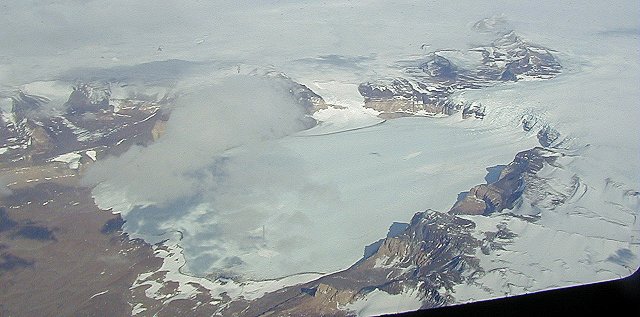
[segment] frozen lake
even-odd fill
[[[238,275],[251,279],[272,279],[303,272],[331,272],[346,268],[361,258],[365,247],[384,237],[392,223],[409,221],[415,212],[428,209],[447,211],[461,192],[483,182],[487,172],[485,168],[510,162],[515,153],[535,145],[535,137],[527,137],[517,126],[491,127],[478,120],[461,121],[457,116],[449,118],[402,118],[361,129],[327,135],[309,136],[313,130],[279,139],[245,146],[228,151],[207,168],[210,175],[214,175],[216,184],[208,193],[161,208],[150,206],[134,209],[124,215],[126,232],[150,242],[162,241],[164,232],[182,232],[181,246],[187,263],[183,271],[198,275],[218,274],[225,275]],[[321,126],[313,129],[326,132]]]

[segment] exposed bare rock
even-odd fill
[[[444,57],[435,53],[431,53],[428,57],[427,61],[419,65],[419,69],[420,68],[431,77],[437,78],[443,81],[455,81],[457,77],[457,72],[456,68],[454,64]]]
[[[54,146],[51,139],[47,133],[44,127],[35,124],[31,131],[31,145],[33,146],[35,154],[39,154],[44,153],[52,149]]]
[[[443,114],[450,115],[460,110],[462,105],[453,104],[448,100],[453,92],[466,89],[476,89],[493,85],[506,81],[517,81],[523,79],[551,79],[561,72],[562,67],[550,51],[543,47],[526,42],[513,31],[504,31],[504,20],[482,20],[474,26],[483,32],[497,34],[498,38],[489,45],[475,48],[466,51],[447,50],[432,52],[417,61],[403,61],[406,78],[380,79],[363,83],[359,87],[359,91],[365,100],[365,106],[381,112],[383,117],[395,117],[389,113],[400,113],[404,115],[430,115]],[[446,56],[453,51],[468,56],[477,55],[478,61],[472,66],[456,65]],[[486,112],[464,108],[472,111],[463,113],[463,117],[483,118]]]
[[[477,49],[482,52],[484,64],[491,67],[495,67],[501,70],[500,80],[507,81],[511,80],[515,81],[519,79],[526,78],[546,79],[554,77],[561,72],[562,67],[549,50],[543,47],[532,44],[525,41],[513,31],[511,31],[494,41],[490,47]]]
[[[100,315],[121,316],[131,315],[130,301],[138,301],[130,287],[138,274],[157,267],[159,259],[155,257],[150,246],[139,240],[132,240],[118,232],[101,233],[100,228],[114,217],[111,213],[100,212],[91,199],[90,189],[78,187],[67,187],[50,181],[29,188],[15,189],[13,194],[0,202],[0,242],[0,281],[4,287],[0,287],[0,309],[2,316],[40,316],[54,314],[70,316],[96,316]],[[69,182],[78,181],[76,176],[65,178]],[[146,307],[153,307],[149,301]]]
[[[157,272],[163,260],[154,256],[152,247],[140,240],[130,240],[121,230],[124,221],[108,212],[100,212],[93,202],[90,188],[84,187],[79,183],[86,167],[96,159],[126,151],[131,145],[147,145],[161,137],[165,132],[171,107],[166,107],[173,99],[165,97],[130,95],[125,99],[114,98],[108,89],[109,85],[79,84],[69,96],[66,106],[68,111],[43,111],[49,99],[20,92],[13,98],[13,113],[0,113],[0,175],[12,175],[10,189],[0,191],[0,272],[3,283],[21,287],[0,288],[0,313],[19,316],[43,315],[54,312],[64,315],[89,315],[104,314],[118,316],[130,316],[133,309],[149,315],[170,316],[189,314],[211,316],[220,308],[211,291],[196,283],[188,284],[197,289],[189,298],[172,298],[170,302],[147,296],[148,284],[132,287],[141,273]],[[326,105],[323,99],[308,88],[290,80],[281,82],[309,114]],[[318,292],[318,301],[325,304],[331,301],[345,301],[342,291],[328,287]],[[176,296],[177,288],[182,286],[173,281],[165,282],[159,279],[160,286],[158,293],[169,297]],[[59,157],[74,157],[77,166],[72,170],[66,161],[55,161]],[[60,278],[69,287],[62,290],[70,296],[60,296]],[[25,310],[26,304],[36,300],[40,304]],[[223,293],[224,305],[232,299]],[[57,279],[50,279],[52,271]]]
[[[53,157],[71,152],[94,148],[107,148],[111,151],[122,151],[132,144],[146,144],[162,133],[162,125],[155,126],[157,121],[167,121],[168,115],[160,112],[161,103],[152,101],[122,100],[117,101],[123,106],[115,113],[112,107],[105,109],[104,105],[107,94],[89,92],[85,86],[80,86],[86,88],[74,90],[69,98],[73,103],[68,105],[71,110],[64,113],[39,113],[41,105],[35,101],[45,102],[46,98],[19,93],[13,100],[13,113],[3,117],[0,138],[0,147],[5,148],[0,165],[5,162],[29,162],[40,164]],[[5,118],[14,118],[13,122]]]
[[[377,251],[355,264],[347,270],[326,276],[312,282],[287,288],[267,295],[253,302],[234,302],[225,313],[231,315],[345,315],[350,312],[344,310],[344,305],[362,298],[374,290],[379,290],[392,294],[399,294],[408,290],[416,290],[424,308],[444,306],[453,300],[441,290],[451,290],[454,285],[471,279],[481,270],[476,259],[473,255],[481,242],[472,237],[470,231],[476,226],[473,222],[448,214],[430,210],[416,214],[407,228],[400,235],[383,240]]]
[[[559,154],[547,149],[536,147],[536,148],[518,153],[513,161],[503,169],[497,181],[493,183],[474,186],[465,197],[454,205],[449,212],[455,214],[485,215],[490,213],[512,208],[523,192],[527,182],[536,182],[534,175],[541,170],[545,163],[552,164]]]
[[[45,97],[28,94],[21,91],[19,91],[15,96],[11,97],[12,101],[12,108],[11,112],[15,117],[15,121],[18,122],[22,121],[26,118],[35,116],[42,108],[43,104],[49,103],[49,99]]]
[[[560,141],[561,136],[559,132],[555,129],[547,125],[540,129],[537,134],[537,137],[541,145],[548,147],[555,145]]]
[[[157,120],[153,127],[151,131],[152,136],[154,141],[158,140],[164,134],[166,130],[167,121],[165,120],[160,119],[158,120]]]
[[[497,231],[493,232],[485,232],[485,237],[482,241],[481,251],[486,255],[490,254],[493,250],[504,250],[504,246],[512,241],[516,236],[505,224],[502,223],[497,225]]]
[[[292,83],[292,87],[290,91],[299,103],[306,109],[309,114],[311,114],[318,110],[325,109],[328,107],[323,98],[319,95],[314,92],[306,86],[302,84],[296,83]]]
[[[449,89],[432,86],[427,86],[418,82],[412,82],[403,78],[395,78],[388,80],[381,80],[374,82],[367,82],[359,85],[358,90],[365,100],[365,106],[375,110],[381,112],[382,116],[391,117],[390,114],[422,115],[453,114],[461,108],[461,105],[453,103],[440,96],[448,96],[450,93]]]
[[[485,116],[485,107],[479,103],[475,102],[471,102],[473,103],[466,104],[462,112],[462,118],[465,119],[470,117],[474,117],[479,119],[483,119]]]
[[[266,315],[306,315],[312,312],[316,315],[349,315],[349,304],[363,299],[375,290],[394,295],[412,293],[422,302],[422,309],[448,305],[454,301],[452,291],[455,285],[471,283],[485,274],[475,254],[478,250],[485,254],[503,249],[517,237],[504,223],[497,224],[496,231],[484,231],[484,239],[478,240],[471,233],[475,227],[475,222],[455,216],[455,214],[465,214],[482,215],[512,207],[525,195],[532,206],[539,205],[552,211],[553,204],[559,204],[575,195],[579,186],[579,179],[571,178],[564,191],[556,189],[550,181],[538,174],[546,167],[556,168],[566,155],[553,149],[537,147],[517,154],[512,162],[502,168],[498,177],[489,184],[483,184],[473,187],[467,196],[453,206],[448,214],[430,210],[415,214],[409,225],[401,232],[388,237],[368,247],[363,258],[346,270],[326,276],[311,282],[282,289],[251,302],[240,300],[233,303],[222,313],[237,316],[246,314],[259,316]]]
[[[540,125],[539,121],[540,121],[537,117],[531,114],[526,114],[528,115],[524,115],[521,119],[522,127],[525,132],[529,132],[530,131],[535,127]]]
[[[95,112],[99,110],[107,110],[109,107],[109,102],[111,94],[111,91],[108,85],[101,85],[82,83],[73,88],[73,90],[68,100],[65,104],[68,114],[81,114],[87,112]]]
[[[289,92],[300,105],[303,106],[308,114],[312,114],[316,111],[322,109],[326,109],[328,106],[322,97],[306,86],[295,81],[283,73],[275,71],[269,71],[264,74],[264,76],[280,80],[289,87]]]

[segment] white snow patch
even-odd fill
[[[51,161],[58,162],[60,162],[68,164],[69,168],[73,170],[75,170],[79,168],[80,164],[80,160],[83,156],[79,154],[74,152],[70,152],[70,153],[63,154],[51,159]]]
[[[403,157],[404,160],[409,160],[414,158],[422,154],[422,151],[418,151],[410,153]]]
[[[341,106],[349,108],[364,108],[364,99],[360,94],[358,90],[358,84],[352,83],[346,83],[334,80],[333,80],[323,82],[319,81],[314,81],[310,86],[311,89],[318,94],[329,104]]]
[[[94,140],[98,139],[104,135],[98,132],[94,133],[85,129],[79,127],[74,124],[65,117],[64,116],[60,116],[61,119],[64,125],[68,127],[76,137],[78,141],[82,142],[87,141]]]
[[[93,295],[88,299],[92,299],[98,296],[105,294],[109,292],[109,290],[105,290],[105,291],[100,292]]]
[[[140,202],[132,203],[130,198],[127,197],[127,193],[125,189],[115,187],[108,183],[103,182],[97,185],[92,192],[92,196],[97,206],[102,210],[110,210],[115,214],[122,214],[123,217],[135,207],[144,207],[154,204],[151,202]]]
[[[276,280],[260,281],[250,282],[241,284],[242,286],[241,296],[248,300],[253,300],[261,297],[268,293],[290,286],[306,283],[320,278],[323,274],[319,273],[302,273]]]
[[[419,310],[422,305],[422,300],[419,298],[420,292],[416,290],[406,290],[399,294],[393,295],[378,289],[377,289],[367,294],[364,298],[359,299],[340,308],[346,311],[352,312],[359,316],[377,316],[387,314],[391,314]]]
[[[118,113],[122,108],[122,101],[120,100],[114,99],[110,99],[109,102],[110,106],[114,107],[113,108],[113,111],[115,115],[119,115],[119,113]]]
[[[147,308],[141,303],[137,303],[136,305],[132,307],[132,311],[131,315],[134,316],[139,314],[147,310]]]
[[[97,159],[97,155],[96,157],[97,154],[95,150],[88,150],[90,151],[86,151],[85,154],[94,161],[98,160]]]
[[[313,118],[319,122],[317,126],[299,133],[296,135],[303,136],[313,136],[330,134],[354,130],[360,129],[376,125],[385,121],[377,117],[377,112],[370,109],[358,108],[354,108],[338,109],[330,106],[329,108],[320,110],[313,114]]]
[[[21,90],[27,94],[41,96],[45,97],[53,101],[56,100],[64,102],[68,99],[73,90],[71,85],[67,83],[56,81],[36,81],[34,82],[28,83],[21,86]]]
[[[223,293],[233,299],[243,297],[248,300],[253,300],[261,297],[265,294],[286,287],[308,282],[323,276],[319,273],[305,273],[297,274],[280,279],[273,280],[237,282],[232,280],[221,278],[213,281],[205,278],[193,276],[183,273],[182,269],[186,263],[182,249],[179,244],[181,234],[176,232],[164,236],[167,240],[163,245],[155,247],[155,255],[163,259],[163,264],[156,272],[164,272],[164,276],[159,280],[148,280],[155,272],[144,273],[139,275],[131,287],[133,289],[142,286],[149,286],[145,291],[145,295],[150,298],[160,300],[165,304],[175,300],[192,298],[197,295],[199,291],[196,286],[201,286],[210,291],[213,296],[213,302],[221,302]],[[179,284],[175,293],[166,294],[162,292],[163,285],[168,282],[174,282]]]

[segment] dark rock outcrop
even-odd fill
[[[305,85],[293,82],[292,87],[290,91],[298,103],[304,107],[307,113],[311,114],[318,110],[325,109],[329,106],[325,103],[324,99],[306,86]]]
[[[109,220],[103,225],[100,231],[101,233],[106,234],[111,234],[117,232],[122,231],[122,228],[125,222],[125,220],[118,214],[116,217]]]
[[[538,140],[542,146],[549,147],[550,147],[556,144],[561,140],[561,136],[559,132],[555,129],[547,125],[546,124],[543,128],[538,131],[537,136]]]
[[[94,112],[109,109],[109,100],[111,93],[111,91],[108,86],[103,87],[87,84],[81,84],[73,88],[73,90],[68,100],[65,104],[67,110],[67,114],[75,115],[82,114],[86,112]]]
[[[452,298],[440,291],[451,290],[454,285],[470,280],[481,270],[474,254],[481,243],[469,233],[476,226],[473,222],[448,214],[430,210],[415,214],[408,227],[399,235],[384,239],[377,251],[369,257],[361,260],[347,270],[326,276],[312,282],[283,289],[251,302],[234,302],[225,313],[231,315],[303,315],[313,312],[318,315],[348,315],[343,306],[362,298],[374,290],[378,290],[391,294],[399,294],[411,290],[423,303],[423,309],[451,304]]]
[[[455,214],[486,215],[490,213],[512,208],[521,196],[528,180],[533,180],[533,176],[543,167],[545,163],[553,163],[557,157],[557,153],[551,151],[537,146],[536,148],[518,153],[513,161],[503,169],[497,181],[493,183],[474,186],[465,197],[454,205],[449,212]]]
[[[120,154],[132,145],[146,145],[160,138],[164,133],[171,112],[161,110],[173,101],[173,97],[141,94],[132,95],[126,99],[112,98],[110,83],[94,83],[77,84],[64,105],[66,111],[59,113],[52,111],[43,111],[43,105],[49,102],[48,98],[19,92],[12,98],[13,104],[12,113],[0,116],[0,146],[3,150],[0,163],[17,161],[42,163],[58,155],[94,148],[104,149],[112,154]],[[328,106],[320,96],[307,87],[292,80],[284,74],[275,72],[261,75],[278,80],[308,115]],[[310,116],[301,117],[303,127],[310,128],[316,124],[315,120]]]
[[[482,242],[481,250],[483,254],[487,255],[496,250],[504,250],[504,246],[512,241],[517,235],[508,229],[506,225],[501,223],[497,225],[497,231],[493,232],[485,232],[485,237]]]
[[[485,107],[483,106],[479,103],[474,102],[465,105],[462,112],[462,118],[465,119],[470,117],[474,117],[478,119],[483,119],[485,116]]]
[[[487,46],[474,48],[461,54],[478,53],[479,59],[473,68],[466,68],[456,65],[446,57],[448,50],[432,52],[420,60],[407,62],[404,70],[406,78],[383,79],[362,83],[359,87],[359,92],[364,98],[366,106],[382,113],[383,117],[392,117],[388,113],[401,113],[407,115],[417,115],[452,114],[461,109],[460,105],[453,105],[449,98],[453,92],[466,89],[476,89],[507,81],[517,81],[521,79],[551,79],[562,71],[561,65],[548,49],[526,42],[513,31],[493,32],[500,37]],[[478,24],[482,30],[489,26],[501,22],[496,20]]]
[[[325,109],[329,106],[322,97],[306,86],[295,81],[283,73],[275,71],[269,71],[264,74],[265,76],[282,82],[288,88],[291,95],[297,103],[303,107],[308,114],[313,114],[316,110]]]
[[[554,77],[561,72],[562,68],[560,64],[548,49],[529,43],[525,41],[513,31],[505,34],[493,42],[491,46],[487,48],[475,49],[482,53],[484,65],[501,69],[501,76],[500,80],[517,80],[521,77],[526,78],[546,79]]]
[[[42,109],[43,105],[50,101],[45,97],[35,95],[27,94],[21,91],[19,91],[15,96],[11,97],[12,101],[12,110],[11,110],[15,117],[15,121],[18,122],[22,121],[28,117],[33,117]]]
[[[450,115],[461,109],[461,105],[453,102],[441,96],[448,96],[451,92],[450,88],[445,88],[427,85],[419,82],[413,82],[403,78],[394,78],[392,79],[361,83],[358,88],[359,92],[365,98],[365,106],[373,109],[382,113],[381,116],[386,118],[393,117],[388,114],[426,115],[445,114]]]
[[[436,53],[431,53],[429,56],[427,61],[418,66],[427,74],[432,77],[438,78],[442,80],[455,80],[457,76],[456,67],[446,58]]]
[[[349,315],[348,307],[374,291],[381,291],[391,295],[410,294],[422,302],[422,309],[449,305],[455,301],[453,292],[456,285],[472,283],[486,273],[480,265],[477,252],[487,255],[497,250],[502,250],[518,236],[503,223],[499,223],[494,231],[485,231],[481,240],[474,237],[475,223],[456,214],[485,215],[511,208],[519,204],[524,196],[534,209],[538,206],[548,210],[574,196],[581,184],[575,176],[568,179],[565,192],[554,189],[545,178],[537,175],[546,166],[559,167],[566,155],[553,149],[538,147],[518,153],[510,164],[493,168],[488,172],[498,174],[486,178],[489,183],[473,187],[466,196],[454,205],[448,213],[429,210],[415,214],[408,226],[368,246],[362,259],[346,270],[323,277],[311,282],[285,288],[250,302],[242,300],[233,302],[223,313],[231,315],[249,314],[254,315],[304,315],[311,311],[321,315]],[[512,214],[534,222],[537,215]]]

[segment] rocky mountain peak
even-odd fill
[[[105,110],[109,108],[109,100],[111,95],[111,91],[108,85],[101,85],[84,83],[73,87],[73,91],[65,105],[68,114],[81,114],[87,112],[93,112],[101,110]]]
[[[42,106],[50,101],[48,98],[41,96],[34,95],[19,91],[17,94],[11,97],[12,101],[12,109],[11,111],[15,117],[15,121],[17,122],[21,121],[25,118],[30,117],[42,109]]]
[[[436,77],[449,80],[453,80],[457,76],[456,69],[455,65],[450,61],[446,58],[434,52],[434,53],[429,54],[427,61],[419,65],[419,69],[420,68],[431,77]]]
[[[455,203],[449,212],[453,214],[485,215],[495,212],[499,212],[505,209],[513,208],[514,204],[519,200],[525,188],[525,184],[529,181],[541,170],[545,163],[550,164],[555,160],[557,153],[541,147],[537,147],[532,149],[520,152],[515,156],[514,160],[501,171],[497,181],[489,184],[481,184],[473,187],[469,191],[462,199]]]
[[[411,115],[422,115],[453,114],[462,108],[450,104],[449,97],[456,91],[467,89],[476,89],[507,81],[517,81],[521,79],[551,79],[561,72],[562,67],[548,49],[527,42],[513,31],[498,27],[499,31],[495,30],[485,32],[499,36],[487,46],[472,48],[469,52],[479,53],[480,59],[466,68],[455,64],[446,57],[445,51],[432,52],[413,63],[407,62],[404,71],[407,76],[390,79],[381,79],[360,84],[359,91],[365,100],[365,106],[380,112],[383,117],[388,118]],[[475,26],[482,29],[489,28],[494,24],[504,24],[499,21],[485,21]],[[485,113],[483,109],[475,118],[482,119]],[[468,112],[463,112],[463,118],[471,117]],[[466,55],[461,50],[455,53]]]

